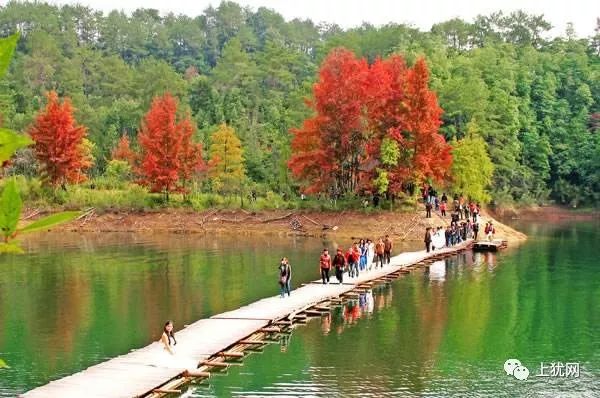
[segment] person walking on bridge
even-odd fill
[[[346,254],[346,260],[348,264],[349,270],[349,276],[350,278],[359,276],[359,265],[360,253],[355,242],[348,250]]]
[[[337,251],[336,255],[334,256],[332,264],[335,269],[335,275],[340,285],[341,284],[343,283],[343,274],[346,267],[346,260],[341,248],[338,248]]]
[[[375,244],[370,240],[372,239],[367,239],[367,266],[368,270],[371,270],[372,268],[373,263],[375,259]]]
[[[290,295],[291,275],[291,267],[287,258],[285,256],[281,261],[279,267],[279,275],[280,293],[280,297],[283,298],[285,297],[285,293],[287,292],[289,298]]]
[[[390,264],[391,258],[391,254],[393,247],[393,243],[388,234],[385,236],[384,245],[384,263]]]
[[[331,266],[331,258],[328,252],[328,249],[324,248],[322,255],[320,257],[319,263],[321,276],[323,284],[329,283],[329,273]]]
[[[424,241],[426,249],[427,254],[428,253],[431,251],[432,235],[431,231],[431,227],[427,227],[426,229]]]
[[[378,264],[382,264],[379,266],[383,267],[384,261],[385,244],[382,238],[381,237],[375,246],[375,268],[377,268]]]

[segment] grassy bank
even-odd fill
[[[120,182],[105,178],[98,178],[79,185],[71,185],[64,188],[49,189],[43,186],[39,179],[28,179],[18,176],[18,182],[23,200],[28,207],[46,210],[72,210],[92,208],[101,213],[115,211],[139,212],[172,209],[184,209],[196,211],[202,211],[211,209],[232,210],[242,209],[252,211],[275,210],[339,211],[348,210],[359,210],[367,213],[380,210],[413,211],[418,207],[415,198],[405,197],[391,201],[381,200],[377,209],[373,208],[372,203],[365,206],[361,197],[351,196],[333,200],[324,197],[308,196],[302,199],[296,195],[275,192],[265,189],[246,190],[242,194],[238,193],[224,194],[202,191],[194,187],[189,194],[171,193],[167,201],[164,195],[150,192],[145,188],[130,182]],[[252,191],[256,192],[253,199]]]

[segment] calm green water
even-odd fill
[[[596,223],[563,226],[537,225],[526,227],[531,237],[527,244],[496,256],[465,254],[434,265],[430,274],[414,273],[374,293],[373,307],[339,308],[327,317],[295,330],[287,342],[267,347],[263,353],[245,358],[243,367],[231,369],[226,377],[213,377],[209,383],[192,386],[186,395],[201,396],[465,396],[600,396],[600,283],[598,263],[600,228]],[[11,396],[158,339],[164,319],[173,318],[178,326],[245,304],[274,293],[276,281],[274,269],[280,256],[289,255],[294,266],[293,285],[316,278],[315,256],[324,242],[307,239],[218,239],[190,236],[68,235],[44,235],[26,242],[28,255],[0,257],[0,356],[12,368],[0,370],[0,396]],[[580,378],[535,378],[542,362],[580,362]],[[531,372],[529,379],[522,382],[504,374],[503,365],[507,358],[518,358]]]
[[[174,319],[176,329],[202,318],[233,309],[279,292],[276,268],[282,256],[289,256],[293,269],[292,286],[318,278],[317,260],[324,243],[330,245],[335,243],[303,238],[218,238],[191,235],[79,234],[42,234],[25,241],[26,255],[0,256],[0,356],[11,368],[0,370],[0,396],[12,396],[55,379],[74,373],[95,364],[158,340],[165,320]]]
[[[535,226],[527,228],[532,235],[530,241],[521,247],[495,256],[466,253],[436,264],[430,273],[414,273],[395,282],[387,288],[376,290],[372,313],[368,307],[339,308],[328,317],[314,320],[294,331],[288,341],[267,347],[263,353],[247,357],[242,368],[232,367],[227,377],[216,377],[203,384],[191,387],[186,394],[194,397],[259,396],[380,397],[389,396],[538,397],[600,397],[600,269],[598,244],[600,237],[598,224],[579,224],[565,227]],[[536,377],[540,372],[540,361],[547,367],[552,362],[580,362],[580,378]],[[503,372],[504,361],[517,357],[530,371],[530,377],[522,382]]]

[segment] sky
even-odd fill
[[[309,18],[316,23],[323,22],[335,23],[345,28],[358,26],[364,22],[368,22],[374,25],[382,25],[390,22],[411,24],[423,30],[429,30],[433,24],[457,17],[470,21],[479,14],[487,15],[498,10],[508,13],[515,10],[521,9],[529,13],[542,14],[555,27],[551,33],[552,36],[564,34],[567,22],[573,22],[577,36],[585,37],[593,35],[596,24],[596,18],[600,17],[600,1],[596,0],[418,0],[409,1],[398,0],[235,0],[238,4],[256,9],[262,6],[276,10],[287,20],[295,18]],[[117,9],[129,12],[139,8],[155,8],[164,13],[171,12],[197,16],[209,5],[218,6],[221,0],[49,0],[55,4],[81,4],[105,11]]]

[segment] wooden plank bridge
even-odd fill
[[[190,380],[185,374],[186,369],[197,367],[194,371],[195,377],[209,377],[211,372],[234,365],[241,365],[239,361],[248,352],[259,349],[279,334],[284,333],[295,324],[305,322],[308,317],[317,316],[329,312],[331,306],[353,298],[378,283],[387,283],[413,270],[470,248],[474,242],[468,241],[456,246],[427,253],[423,251],[403,253],[392,258],[390,265],[360,273],[359,277],[349,278],[345,275],[346,282],[339,284],[335,281],[324,286],[320,280],[306,284],[292,291],[291,296],[282,299],[277,296],[266,298],[240,308],[197,321],[177,333],[176,358],[189,358],[172,364],[161,343],[155,342],[145,347],[88,368],[80,372],[49,383],[20,395],[26,398],[53,397],[69,398],[158,397],[168,393],[179,392],[178,388]]]

